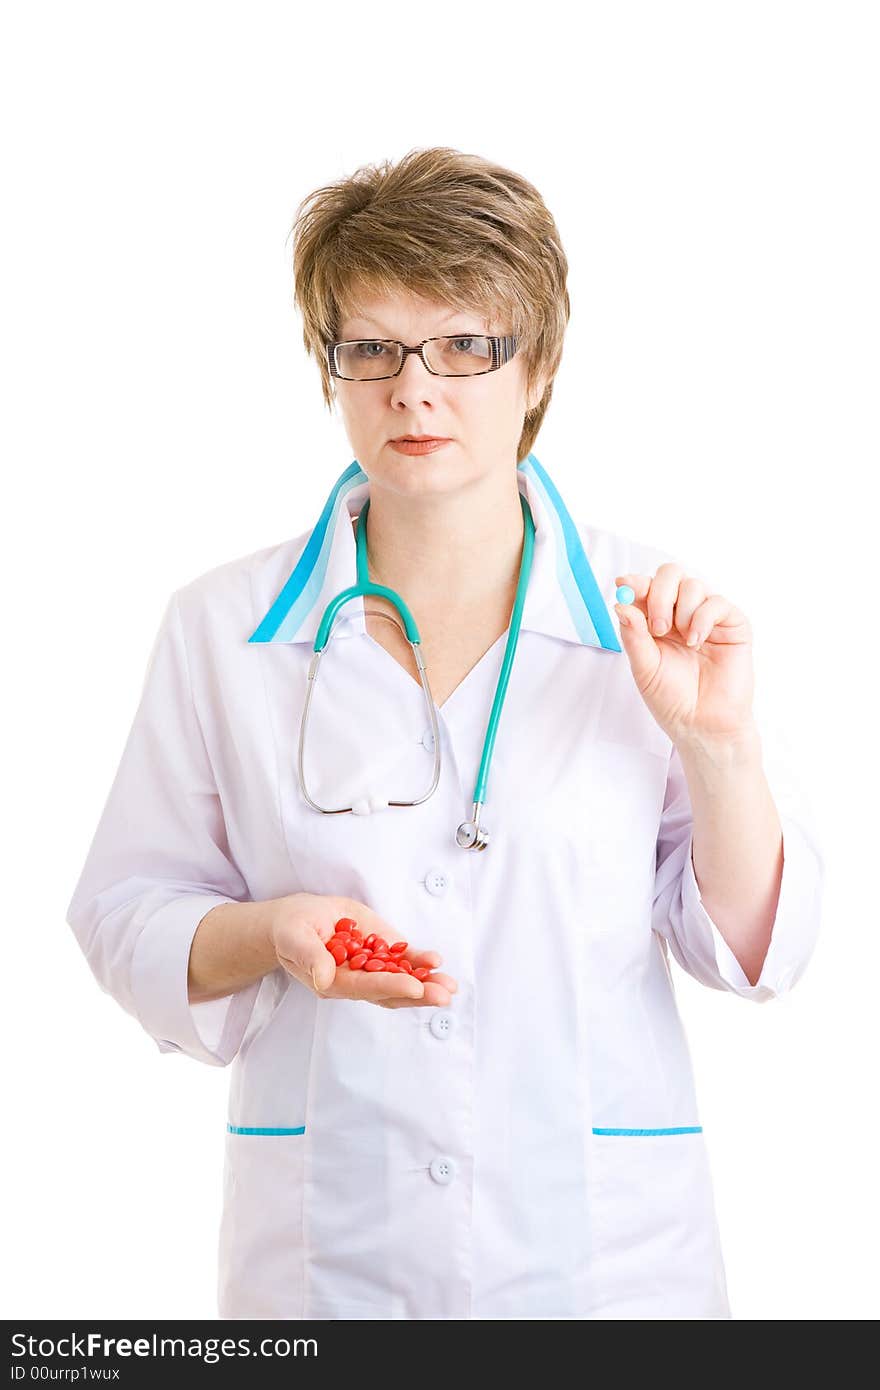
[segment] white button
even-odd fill
[[[435,750],[435,742],[433,730],[429,728],[422,735],[421,741],[426,750],[427,750],[433,754]]]
[[[435,1037],[445,1041],[451,1034],[455,1026],[455,1018],[451,1010],[435,1008],[430,1019],[430,1030]]]
[[[429,1171],[432,1178],[440,1184],[447,1184],[453,1180],[456,1174],[456,1162],[449,1156],[439,1156],[432,1160]]]
[[[439,896],[445,893],[449,885],[449,877],[443,869],[435,868],[428,871],[425,880],[425,885],[427,889],[432,895]]]

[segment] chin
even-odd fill
[[[370,472],[371,481],[387,487],[401,494],[415,494],[428,491],[439,493],[456,491],[473,480],[464,470],[449,463],[449,452],[445,450],[447,456],[444,461],[437,455],[398,455],[389,450],[393,463],[390,469],[385,459],[380,466]]]

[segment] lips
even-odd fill
[[[422,455],[431,454],[445,447],[451,440],[438,437],[420,438],[414,439],[405,437],[389,441],[389,447],[399,454],[410,455]]]
[[[406,435],[395,438],[391,441],[392,443],[415,442],[425,443],[426,442],[447,442],[446,437],[434,436],[421,436]]]

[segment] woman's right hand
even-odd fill
[[[351,970],[347,964],[338,967],[326,944],[334,934],[336,923],[342,917],[354,918],[365,937],[374,932],[390,942],[409,938],[409,932],[400,932],[363,902],[343,896],[296,893],[269,902],[268,930],[270,941],[280,965],[291,975],[322,998],[345,998],[368,1001],[389,1008],[413,1006],[448,1006],[457,987],[456,981],[444,973],[433,973],[443,958],[435,951],[418,951],[411,946],[403,953],[413,967],[428,966],[433,974],[423,982],[405,972]]]

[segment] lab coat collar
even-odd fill
[[[622,653],[607,604],[594,576],[577,529],[555,484],[532,452],[517,467],[518,486],[530,505],[535,525],[533,564],[522,615],[521,628],[571,642]],[[336,480],[294,569],[248,641],[254,643],[282,642],[314,644],[319,624],[328,604],[339,592],[356,584],[356,541],[351,523],[369,494],[369,480],[356,459]],[[364,597],[353,598],[339,610],[332,629],[334,638],[365,633]]]

